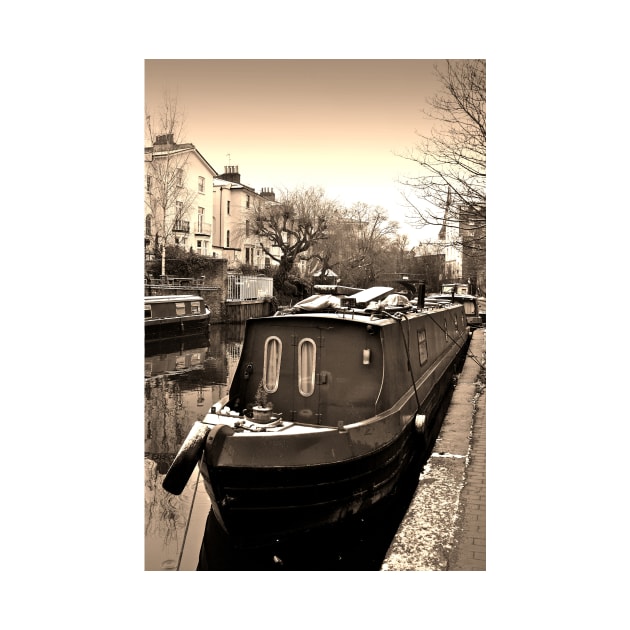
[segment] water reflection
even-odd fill
[[[181,495],[175,496],[161,489],[162,480],[179,448],[195,421],[203,419],[213,403],[226,394],[241,351],[244,325],[213,325],[209,336],[198,336],[177,340],[145,343],[145,377],[144,382],[145,404],[145,570],[178,570],[189,517],[197,490],[196,479],[192,478]]]

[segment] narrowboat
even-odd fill
[[[317,295],[273,316],[250,319],[246,321],[242,352],[228,393],[192,428],[163,480],[164,489],[178,495],[198,463],[216,520],[233,542],[243,546],[262,545],[343,523],[379,504],[393,492],[405,471],[421,452],[427,454],[439,431],[442,418],[438,411],[451,388],[469,344],[469,330],[462,304],[416,305],[390,287],[375,287],[349,296]]]
[[[164,340],[177,338],[187,335],[207,334],[209,330],[210,312],[202,297],[195,295],[163,295],[161,296],[145,296],[145,341]]]

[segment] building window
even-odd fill
[[[230,246],[230,230],[227,230],[226,233],[226,247],[229,248]]]
[[[230,200],[227,200],[227,213],[229,216],[230,212]]]
[[[248,237],[249,237],[250,231],[250,221],[248,220],[246,220],[245,225],[245,236]]]
[[[152,219],[151,215],[147,215],[146,219],[145,220],[145,235],[150,237],[152,233]]]
[[[202,207],[198,207],[198,232],[203,232],[203,226],[204,208]]]
[[[177,169],[176,170],[176,176],[175,174],[176,180],[176,184],[179,188],[183,186],[183,169],[179,168]]]
[[[249,209],[250,207],[250,195],[247,195],[246,198],[246,208]]]
[[[148,175],[146,177],[146,191],[149,192],[151,191],[151,177],[152,176]]]
[[[200,193],[204,193],[205,191],[205,178],[199,175],[198,190]]]
[[[197,253],[201,255],[207,256],[208,254],[208,243],[210,243],[206,240],[198,240],[196,241],[197,245]]]
[[[278,337],[274,336],[268,338],[265,342],[264,350],[263,369],[263,385],[265,390],[269,393],[275,392],[278,388],[282,350],[282,342]]]
[[[298,346],[298,388],[301,395],[307,397],[312,395],[314,391],[315,381],[316,353],[316,343],[311,339],[302,339]]]
[[[180,201],[176,201],[176,220],[180,220],[183,214],[183,202]]]

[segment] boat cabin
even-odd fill
[[[351,424],[376,415],[392,407],[410,387],[409,364],[419,366],[413,377],[418,380],[453,343],[452,337],[459,339],[465,337],[466,323],[462,309],[443,308],[432,316],[401,318],[348,311],[347,318],[332,312],[307,313],[248,320],[240,362],[230,390],[229,408],[241,411],[254,405],[257,388],[262,384],[275,411],[281,412],[285,421],[336,427],[341,419],[344,424]],[[398,314],[401,306],[393,305],[390,314]]]

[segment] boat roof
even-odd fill
[[[342,285],[329,285],[315,284],[313,287],[313,291],[319,294],[327,294],[338,295],[351,296],[358,292],[362,290],[355,287],[350,287]]]
[[[389,325],[397,321],[386,315],[371,310],[359,309],[341,309],[336,310],[301,312],[278,312],[275,316],[254,318],[250,318],[246,323],[268,321],[272,319],[289,318],[293,320],[341,320],[363,324],[369,324],[380,327]],[[461,303],[441,302],[434,306],[417,311],[413,310],[405,313],[405,317],[431,316],[433,314],[456,307],[461,308]]]
[[[461,300],[474,301],[478,298],[476,296],[469,294],[461,294],[443,293],[441,294],[430,294],[425,297],[425,302],[428,300],[440,300],[444,301]]]
[[[394,293],[392,287],[379,287],[363,290],[359,290],[349,297],[352,302],[344,301],[344,297],[327,294],[315,294],[299,302],[295,306],[280,310],[271,317],[289,317],[295,319],[306,319],[310,318],[344,320],[374,324],[382,326],[392,323],[391,315],[403,313],[412,316],[426,315],[435,311],[449,309],[460,305],[461,301],[453,302],[452,298],[431,300],[425,308],[419,310],[402,294]],[[270,319],[267,317],[253,319],[264,320]]]
[[[172,295],[148,296],[144,297],[146,303],[156,303],[176,301],[203,300],[201,296],[192,294],[182,295],[170,294]]]

